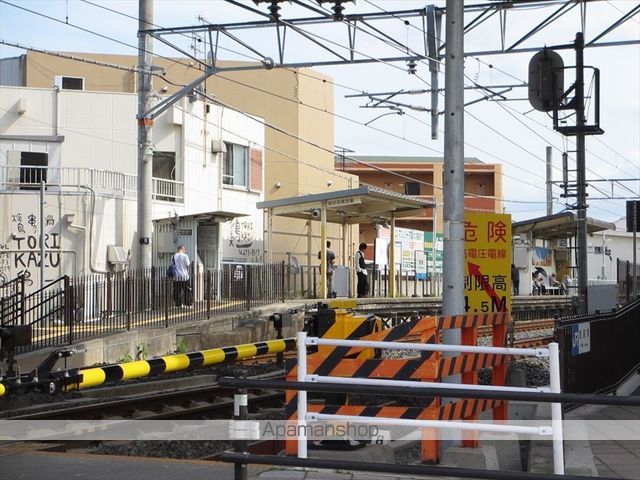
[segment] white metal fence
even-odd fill
[[[513,348],[435,344],[350,340],[307,337],[307,332],[299,332],[297,338],[297,382],[348,384],[373,386],[458,389],[484,391],[517,392],[543,392],[560,393],[560,371],[559,348],[557,343],[550,343],[547,348]],[[307,375],[307,346],[331,346],[402,350],[436,351],[440,352],[490,354],[516,356],[549,357],[550,387],[529,388],[525,387],[511,387],[425,382],[416,382],[380,379],[339,377],[312,375]],[[428,420],[419,420],[330,414],[308,413],[307,404],[307,391],[299,390],[297,404],[298,428],[298,458],[307,458],[307,425],[312,422],[327,421],[337,421],[358,424],[391,424],[395,426],[407,426],[419,428],[483,431],[551,436],[553,442],[554,474],[564,474],[563,435],[562,424],[562,408],[560,403],[553,403],[551,407],[551,425],[536,427],[529,426],[484,424],[458,421]]]

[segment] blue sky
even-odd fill
[[[475,156],[486,162],[503,164],[506,209],[518,219],[544,215],[544,158],[546,145],[554,146],[554,180],[560,180],[560,151],[575,149],[563,137],[552,130],[552,121],[542,112],[532,112],[528,102],[516,100],[526,97],[526,89],[521,88],[508,92],[509,102],[483,102],[468,106],[465,118],[466,156]],[[9,0],[14,4],[51,17],[47,19],[0,2],[0,39],[38,48],[63,51],[135,54],[137,42],[137,21],[124,15],[137,16],[137,1],[126,0],[85,2],[81,0]],[[584,62],[601,69],[601,123],[606,135],[587,139],[587,179],[640,178],[640,46],[587,49]],[[443,151],[443,140],[431,140],[428,113],[408,111],[404,116],[389,115],[375,121],[368,127],[335,118],[335,143],[364,155],[386,154],[431,156]],[[417,75],[408,75],[402,64],[381,64],[317,68],[334,78],[335,113],[364,124],[384,112],[361,109],[364,100],[343,98],[354,90],[389,91],[428,88],[429,74],[426,65],[420,63]],[[162,26],[196,25],[200,15],[214,24],[258,19],[250,13],[221,1],[185,1],[155,0],[155,23]],[[532,53],[467,58],[465,68],[468,79],[484,85],[524,82],[527,77],[527,66]],[[576,7],[569,15],[525,42],[523,47],[570,43],[581,26]],[[635,5],[631,0],[602,1],[589,5],[586,35],[595,35]],[[537,9],[508,16],[507,41],[513,41],[555,9]],[[497,21],[491,20],[467,37],[465,49],[475,51],[497,45],[500,33]],[[369,2],[365,0],[347,6],[348,13],[393,9],[422,8],[425,3],[413,1],[387,1]],[[417,50],[421,41],[417,27],[392,20],[385,24],[385,32]],[[613,221],[624,214],[624,200],[594,200],[588,215]],[[320,48],[290,36],[288,48],[293,58],[300,60],[327,59]],[[310,34],[323,36],[323,43],[344,42],[345,30],[340,24],[308,28]],[[381,51],[379,42],[360,32],[356,49],[369,56],[399,54],[392,49]],[[625,38],[640,38],[640,15],[636,15],[610,36],[610,40]],[[274,56],[276,51],[275,35],[261,33],[242,37]],[[400,98],[406,103],[428,107],[428,95]],[[286,18],[306,14],[301,8],[284,3],[283,10]],[[0,58],[20,55],[22,50],[0,45]],[[242,55],[223,51],[220,58],[247,59]],[[574,63],[572,52],[561,52],[567,66]],[[102,38],[66,24],[67,18],[69,23],[110,38]],[[157,46],[157,52],[166,55],[177,55],[166,48]],[[590,198],[602,198],[602,194],[590,188]],[[224,46],[239,52],[238,46],[225,41]],[[627,184],[637,193],[640,182]],[[477,98],[477,94],[468,92],[466,101]],[[117,14],[98,7],[107,7],[122,13]],[[184,38],[181,45],[188,49],[189,40]],[[606,192],[610,187],[601,185]]]

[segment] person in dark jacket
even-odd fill
[[[515,296],[519,295],[519,272],[518,268],[516,268],[514,264],[511,264],[511,274],[513,289],[513,293]]]
[[[360,243],[358,252],[356,252],[356,261],[357,283],[357,295],[359,298],[367,296],[368,292],[368,275],[365,261],[364,257],[364,253],[367,248],[367,243]]]

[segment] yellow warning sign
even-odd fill
[[[477,212],[465,212],[465,312],[469,314],[511,311],[511,247],[512,243],[511,216],[507,214],[501,214]]]

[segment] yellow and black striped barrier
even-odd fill
[[[182,354],[171,355],[150,359],[92,368],[82,369],[79,373],[79,381],[65,387],[65,391],[79,390],[97,386],[109,382],[131,379],[209,366],[226,362],[251,358],[258,355],[277,353],[296,349],[296,338],[287,338],[287,339],[275,340],[217,348]]]

